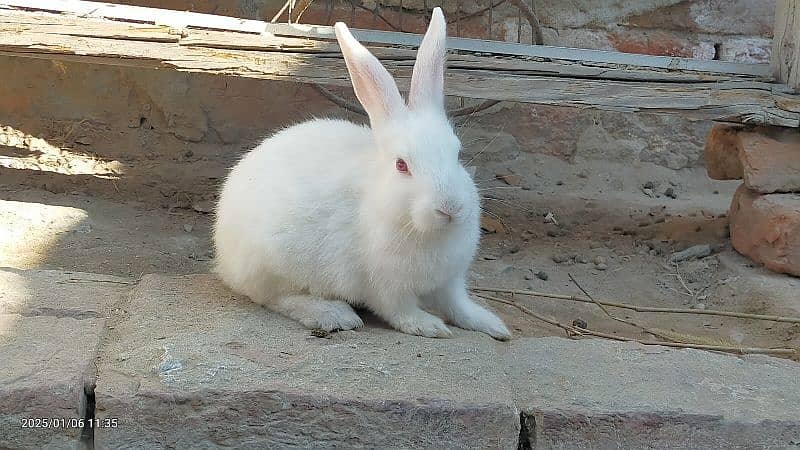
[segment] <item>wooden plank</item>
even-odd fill
[[[800,93],[800,0],[777,0],[773,46],[772,67],[775,78],[781,83],[785,83],[795,91]]]
[[[161,25],[177,28],[193,27],[253,33],[263,33],[265,23],[261,21],[183,11],[179,11],[100,2],[96,2],[76,0],[0,0],[0,6],[13,7],[33,11],[44,11],[62,13],[67,13],[83,17],[103,18]]]
[[[447,37],[447,45],[449,49],[488,54],[520,56],[543,59],[619,65],[675,70],[696,71],[764,77],[772,77],[768,64],[749,64],[719,61],[707,61],[687,58],[634,54],[608,51],[503,42],[465,38]],[[355,37],[365,43],[399,45],[418,47],[422,37],[415,34],[375,30],[357,30],[352,30]],[[332,27],[313,25],[267,23],[266,31],[282,36],[306,37],[317,39],[335,39]]]
[[[800,123],[800,96],[790,93],[787,86],[769,83],[752,77],[640,68],[588,66],[568,61],[540,61],[508,56],[504,58],[474,55],[454,55],[447,71],[446,90],[449,95],[630,112],[677,113],[693,119],[799,127]],[[6,55],[138,67],[162,68],[199,73],[344,86],[350,85],[345,65],[336,45],[329,41],[248,34],[239,32],[186,29],[178,31],[165,27],[46,13],[0,10],[0,53]],[[408,48],[372,48],[383,60],[387,68],[397,79],[402,91],[408,87],[414,55]]]
[[[328,26],[270,23],[205,14],[78,0],[0,0],[0,4],[35,11],[45,11],[69,13],[85,17],[92,17],[160,24],[180,28],[188,27],[256,33],[271,33],[278,36],[311,38],[317,40],[335,40],[333,28]],[[720,61],[706,61],[687,58],[633,54],[586,49],[567,48],[449,37],[447,41],[448,49],[486,54],[520,56],[545,60],[555,60],[663,69],[746,75],[771,79],[772,72],[768,64],[748,64]],[[415,34],[374,30],[352,29],[354,36],[364,43],[418,47],[422,37]]]

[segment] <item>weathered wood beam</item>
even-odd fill
[[[785,85],[773,83],[770,75],[742,74],[696,70],[672,70],[642,65],[576,61],[572,60],[465,52],[450,55],[446,84],[447,94],[468,97],[630,112],[676,113],[693,119],[800,127],[800,98]],[[348,74],[337,45],[329,39],[281,36],[266,32],[239,31],[159,25],[142,14],[134,22],[9,9],[0,7],[0,54],[7,55],[138,67],[165,68],[183,71],[253,78],[349,86]],[[397,79],[401,90],[407,90],[415,51],[404,47],[373,47],[373,50]],[[163,17],[160,11],[150,9],[149,18]]]
[[[772,67],[776,80],[786,84],[796,92],[800,94],[800,0],[778,0],[776,7],[772,62]]]
[[[45,11],[69,14],[81,17],[156,24],[177,28],[189,28],[261,34],[270,33],[277,36],[310,38],[317,40],[335,40],[333,27],[303,24],[269,23],[261,21],[206,14],[82,0],[0,0],[0,4],[32,11]],[[750,64],[721,61],[709,61],[676,57],[634,54],[599,50],[534,45],[453,37],[448,37],[448,49],[476,53],[589,63],[607,64],[654,69],[683,70],[727,74],[748,75],[773,79],[769,64]],[[416,34],[375,30],[351,29],[355,37],[364,43],[416,47],[420,44],[421,36]]]

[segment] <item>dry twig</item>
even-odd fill
[[[800,323],[800,318],[774,315],[766,315],[714,310],[702,310],[686,308],[674,308],[652,307],[640,306],[616,302],[601,300],[597,300],[597,303],[607,306],[631,310],[639,312],[710,315],[757,320],[792,323]],[[491,288],[476,286],[471,288],[472,291],[503,293],[514,295],[524,295],[564,300],[587,303],[596,303],[589,299],[569,295],[546,293],[528,290],[524,290],[500,288]]]
[[[636,342],[643,345],[650,345],[663,346],[677,348],[686,348],[742,354],[796,355],[798,351],[792,348],[770,348],[742,347],[715,345],[674,342],[641,340],[596,331],[586,328],[581,328],[564,324],[536,313],[528,308],[513,301],[485,294],[476,294],[479,296],[488,300],[512,306],[537,319],[558,327],[564,329],[570,337],[588,335],[613,340],[628,342]]]

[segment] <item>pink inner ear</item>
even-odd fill
[[[336,23],[335,32],[347,66],[356,95],[369,115],[371,124],[375,127],[400,114],[405,110],[405,106],[393,78],[378,60],[362,45],[355,39],[343,23]]]

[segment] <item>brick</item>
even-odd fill
[[[743,176],[743,170],[741,162],[739,158],[739,137],[738,133],[742,127],[717,124],[711,130],[708,135],[704,149],[706,169],[709,177],[716,180],[726,180],[741,179]]]
[[[800,194],[759,194],[751,191],[743,184],[736,192],[730,208],[730,229],[732,244],[738,252],[763,265],[772,271],[800,276]]]
[[[790,192],[800,192],[800,134],[796,130],[767,128],[762,127],[750,132],[744,132],[740,133],[739,157],[743,167],[743,174],[745,185],[751,190],[761,193]]]

